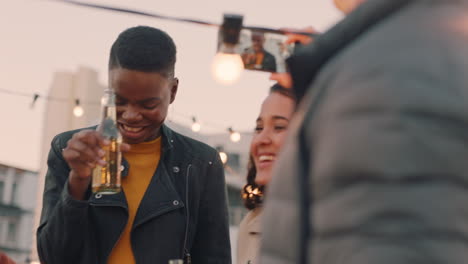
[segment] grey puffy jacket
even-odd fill
[[[302,263],[301,252],[306,252],[306,263],[329,264],[387,264],[468,263],[468,0],[370,0],[328,32],[289,62],[297,85],[307,85],[309,89],[298,110],[268,191],[264,214],[264,224],[261,260],[263,264],[283,264]]]

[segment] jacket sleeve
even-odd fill
[[[204,185],[205,187],[201,197],[200,205],[198,215],[199,213],[197,228],[192,249],[192,259],[194,264],[209,264],[222,263],[231,264],[231,255],[229,229],[226,188],[224,170],[223,166],[218,154],[214,153],[212,160],[212,164],[208,167]]]
[[[347,63],[336,64],[326,69],[314,85],[309,95],[301,145],[306,147],[308,154],[303,157],[302,163],[308,165],[307,174],[300,177],[309,177],[309,196],[311,203],[312,237],[309,241],[310,263],[345,263],[354,264],[377,263],[427,263],[437,259],[442,263],[464,262],[458,250],[467,245],[459,239],[468,235],[468,210],[467,203],[468,139],[466,103],[467,99],[466,76],[454,74],[463,72],[461,64],[446,57],[452,49],[440,39],[417,40],[410,38],[393,45],[360,46],[354,50],[356,56],[349,57]],[[466,62],[466,55],[456,55],[455,50],[452,59],[463,56]],[[440,32],[445,31],[427,26],[429,30]],[[383,35],[372,38],[388,40]],[[352,64],[351,58],[361,58]],[[373,52],[358,54],[374,49]],[[455,36],[447,36],[448,41]]]
[[[41,216],[40,225],[37,231],[37,244],[39,257],[42,263],[53,264],[74,263],[79,261],[81,254],[81,250],[87,230],[88,203],[85,201],[79,201],[75,200],[69,195],[67,186],[68,182],[69,168],[62,156],[61,151],[64,145],[58,135],[54,138],[48,158],[48,170],[46,174],[44,191],[43,196],[43,206]]]

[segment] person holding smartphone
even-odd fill
[[[468,161],[468,136],[467,86],[468,2],[447,0],[424,1],[420,0],[335,0],[337,7],[349,14],[339,23],[291,56],[288,61],[293,89],[303,92],[280,157],[276,162],[275,170],[267,192],[263,215],[263,242],[261,246],[260,262],[269,264],[318,263],[322,264],[465,263],[468,258],[468,242],[464,238],[468,236]]]

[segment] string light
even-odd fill
[[[221,26],[219,24],[203,20],[188,18],[184,18],[171,16],[143,11],[111,6],[106,5],[102,5],[71,0],[56,0],[59,2],[74,5],[97,9],[107,10],[108,11],[115,12],[124,13],[159,19],[179,22],[183,22],[192,24],[196,24],[204,26],[217,27]],[[320,34],[287,29],[275,29],[267,27],[250,26],[242,25],[241,26],[242,29],[246,29],[254,31],[262,31],[266,33],[287,34],[287,33],[308,36],[313,38],[318,36]],[[233,17],[235,18],[241,16],[239,15],[228,14],[225,16]]]
[[[216,150],[218,151],[220,159],[225,166],[228,160],[228,156],[226,152],[224,151],[222,146],[216,146]]]
[[[84,112],[84,110],[81,106],[80,104],[80,100],[78,99],[76,99],[75,102],[75,106],[73,110],[73,114],[77,117],[79,117],[83,116]]]
[[[253,31],[260,31],[266,33],[270,33],[285,34],[290,33],[308,36],[312,38],[317,36],[318,34],[314,33],[282,29],[274,29],[266,27],[255,27],[243,25],[243,16],[236,14],[224,14],[222,25],[202,20],[170,16],[142,11],[104,5],[102,5],[71,0],[60,0],[58,2],[91,8],[124,13],[160,19],[201,25],[213,27],[219,27],[219,35],[222,46],[226,46],[230,49],[238,44],[241,29],[245,29]],[[215,79],[219,82],[226,85],[232,84],[239,78],[244,66],[239,54],[232,50],[230,51],[225,49],[216,55],[212,64],[212,69]]]
[[[229,129],[228,127],[228,130],[230,134],[230,140],[233,142],[239,142],[241,138],[241,136],[239,132],[235,131],[230,127]]]
[[[49,101],[52,101],[68,103],[70,99],[66,98],[55,97],[42,95],[37,93],[27,93],[9,90],[3,89],[0,88],[0,93],[31,98],[32,98],[30,107],[33,108],[38,100],[41,99]],[[75,99],[75,106],[72,111],[75,116],[78,117],[84,116],[85,112],[82,105],[101,105],[97,102],[87,101],[84,102],[78,99]],[[201,131],[201,125],[195,116],[189,116],[182,113],[172,112],[177,115],[184,118],[191,119],[192,123],[192,131],[197,132]],[[225,126],[219,124],[207,122],[203,122],[204,126],[207,126],[217,130],[224,130]],[[230,126],[228,129],[232,141],[237,142],[240,140],[240,133],[233,131]]]
[[[217,53],[214,58],[212,64],[212,72],[215,79],[219,83],[225,85],[230,85],[236,82],[240,78],[241,74],[244,69],[244,65],[242,60],[239,54]]]
[[[192,121],[193,121],[191,128],[193,132],[199,132],[201,130],[201,126],[199,122],[198,124],[196,117],[192,117]]]
[[[219,154],[221,160],[223,164],[226,164],[228,159],[228,156],[224,151],[220,151]]]
[[[238,50],[239,48],[239,44],[240,32],[242,27],[243,19],[242,15],[229,14],[225,14],[223,18],[223,23],[220,28],[218,34],[218,41],[219,45],[218,52],[215,56],[212,65],[213,74],[216,80],[220,83],[226,85],[232,84],[238,80],[244,68],[244,64]]]

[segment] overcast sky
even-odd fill
[[[252,130],[262,99],[266,96],[268,89],[272,82],[268,80],[268,74],[245,71],[237,83],[230,86],[222,86],[213,80],[211,72],[211,64],[215,51],[217,30],[210,27],[152,19],[137,16],[90,9],[46,0],[3,0],[0,10],[0,88],[22,92],[47,94],[54,71],[74,71],[80,66],[90,67],[98,71],[102,83],[107,85],[107,75],[106,71],[109,48],[119,33],[129,27],[139,25],[148,25],[160,28],[172,36],[178,48],[178,60],[176,66],[176,74],[180,80],[179,92],[171,111],[174,121],[189,122],[182,117],[195,115],[200,121],[218,125],[220,133],[223,127],[231,126],[239,130]],[[223,13],[236,13],[244,15],[244,24],[277,28],[282,27],[298,27],[313,26],[319,30],[324,31],[341,19],[341,15],[334,9],[330,0],[293,0],[287,1],[241,0],[224,1],[218,0],[175,0],[167,1],[145,0],[111,0],[107,1],[85,1],[123,7],[174,16],[206,20],[221,23]],[[0,119],[2,123],[0,134],[0,162],[37,171],[39,167],[44,101],[39,101],[33,110],[28,109],[32,99],[0,93]],[[212,126],[209,132],[216,132],[216,128]]]

